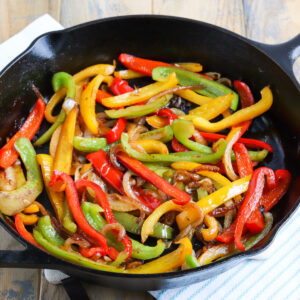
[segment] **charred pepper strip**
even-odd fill
[[[95,152],[88,155],[86,157],[92,164],[93,166],[97,171],[110,185],[116,189],[119,193],[124,194],[123,186],[122,183],[123,173],[117,169],[109,162],[105,152],[101,149],[97,152]]]
[[[149,169],[138,160],[130,157],[126,153],[121,153],[117,155],[117,156],[120,161],[128,168],[138,175],[152,184],[156,187],[175,199],[173,201],[177,204],[183,205],[187,203],[191,200],[191,197],[186,193],[172,185],[154,172]]]
[[[14,146],[15,142],[22,137],[27,138],[30,140],[32,139],[39,128],[42,121],[44,117],[45,104],[42,99],[38,99],[38,100],[33,109],[29,115],[27,119],[19,131],[0,149],[0,167],[5,169],[13,164],[17,159],[19,155]]]
[[[189,71],[174,67],[158,67],[153,70],[152,75],[153,80],[159,81],[163,81],[168,76],[172,73],[175,72],[180,85],[200,85],[204,84],[205,88],[197,91],[199,93],[205,96],[215,98],[226,94],[233,93],[233,99],[230,108],[236,111],[238,104],[239,96],[229,88],[215,81],[205,78],[199,74],[194,73]]]
[[[27,138],[21,137],[15,143],[15,150],[19,153],[27,171],[27,179],[26,184],[14,190],[10,191],[0,191],[0,209],[3,214],[11,216],[21,211],[32,203],[39,195],[43,189],[43,182],[42,177],[36,158],[36,154],[34,149],[31,143]]]
[[[268,187],[273,188],[276,184],[274,171],[266,167],[262,167],[255,170],[250,181],[248,189],[244,200],[240,208],[238,213],[237,220],[234,237],[235,243],[239,250],[244,251],[245,248],[241,241],[242,234],[244,226],[247,220],[250,216],[252,212],[258,208],[260,204],[260,200],[265,184],[265,176],[267,176],[267,183]]]

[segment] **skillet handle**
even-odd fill
[[[264,52],[273,59],[276,63],[280,65],[284,70],[293,80],[299,87],[300,85],[295,76],[293,70],[293,65],[296,60],[300,55],[300,33],[292,39],[284,43],[273,45],[265,44],[257,42],[252,42],[255,46]]]

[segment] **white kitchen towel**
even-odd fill
[[[156,291],[149,291],[153,296],[160,300],[192,299],[267,299],[300,299],[300,209],[299,209],[286,224],[280,230],[271,246],[268,250],[252,259],[243,262],[239,265],[222,274],[216,276],[203,282],[176,289]],[[48,15],[44,15],[33,22],[19,33],[0,45],[0,71],[13,59],[28,47],[31,42],[38,36],[46,32],[62,29],[61,25]],[[60,271],[49,270],[45,270],[44,274],[51,283],[57,284],[68,276]]]

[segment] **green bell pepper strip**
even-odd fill
[[[102,149],[106,147],[107,146],[107,142],[106,138],[85,138],[76,136],[76,137],[73,138],[73,144],[74,148],[78,150],[83,152],[87,152],[91,153],[92,152],[96,152],[100,149]]]
[[[198,201],[207,196],[208,196],[208,194],[207,190],[202,187],[201,187],[197,189],[197,193]]]
[[[119,267],[119,268],[106,264],[102,264],[94,261],[90,259],[84,257],[79,254],[73,252],[69,252],[64,250],[58,246],[53,244],[46,239],[37,229],[33,229],[33,235],[36,241],[42,246],[49,252],[60,258],[64,259],[70,262],[78,264],[86,267],[103,271],[114,272],[120,273],[124,271],[124,268]]]
[[[66,114],[64,110],[62,109],[57,118],[57,119],[45,133],[36,141],[34,143],[35,146],[40,146],[48,142],[50,139],[55,130],[64,122],[66,118]]]
[[[200,266],[201,266],[196,257],[193,255],[186,254],[185,257],[186,264],[190,269],[192,268],[196,268]]]
[[[131,257],[144,260],[155,258],[161,255],[165,249],[165,245],[163,241],[159,240],[156,246],[152,247],[144,245],[135,240],[130,238],[132,245],[132,252]],[[84,215],[87,220],[92,227],[99,231],[106,225],[106,220],[98,213],[104,210],[98,205],[93,203],[87,202],[83,202],[81,206]],[[111,232],[107,232],[105,237],[106,237],[108,245],[114,247],[119,251],[122,251],[124,247],[122,243],[118,243],[115,235]],[[121,260],[123,258],[118,256],[117,259]],[[114,217],[115,216],[116,212],[114,212]]]
[[[23,162],[27,171],[27,179],[26,183],[22,186],[14,190],[10,191],[0,191],[0,210],[3,214],[11,216],[21,211],[28,206],[42,193],[43,187],[43,182],[41,173],[36,157],[36,153],[30,141],[26,138],[20,137],[15,143],[15,148],[20,155],[21,159]]]
[[[143,222],[138,223],[138,218],[130,214],[123,212],[118,212],[114,211],[114,215],[117,221],[122,225],[123,225],[126,230],[127,231],[134,234],[139,235],[141,234],[141,227],[142,229]],[[151,235],[152,237],[166,239],[172,239],[174,230],[173,228],[169,226],[159,222],[154,225],[153,235],[152,233]]]
[[[161,97],[153,102],[142,105],[138,105],[130,106],[129,107],[117,110],[105,110],[106,115],[111,118],[124,118],[129,119],[143,116],[152,113],[165,106],[171,99],[173,95],[169,94]]]
[[[49,215],[47,215],[40,218],[39,219],[37,227],[38,227],[38,231],[42,234],[47,241],[57,246],[63,246],[65,241],[63,240],[65,239],[61,238],[54,228],[51,223],[51,219],[50,219]]]
[[[205,87],[204,89],[198,90],[196,92],[205,96],[213,98],[224,95],[229,93],[233,93],[233,99],[230,107],[232,110],[236,110],[238,105],[239,99],[238,94],[229,88],[215,81],[207,79],[195,73],[182,69],[174,67],[156,67],[152,72],[152,76],[153,80],[158,81],[162,81],[166,79],[171,73],[175,72],[177,78],[180,85],[204,85]]]
[[[150,131],[143,133],[139,135],[139,139],[146,140],[155,138],[158,135],[162,135],[162,137],[158,140],[164,143],[166,143],[172,140],[173,138],[173,131],[170,125],[167,125],[167,126]]]
[[[251,159],[251,161],[261,161],[265,159],[269,152],[268,150],[264,149],[263,150],[255,151],[248,150],[249,155]],[[232,150],[231,155],[231,159],[232,161],[236,161],[236,158],[234,153]]]
[[[70,98],[74,99],[76,94],[76,87],[75,82],[72,76],[69,74],[65,72],[59,72],[55,74],[54,75],[52,79],[52,85],[55,92],[64,87],[67,89],[66,98]],[[62,109],[60,113],[59,114],[57,119],[49,129],[33,144],[36,146],[40,146],[45,143],[49,141],[54,131],[65,121],[66,117],[66,112]]]
[[[73,219],[73,217],[69,207],[68,204],[67,200],[65,198],[63,205],[63,219],[62,224],[64,228],[65,228],[71,232],[75,233],[77,230],[77,226]]]
[[[145,162],[166,162],[170,163],[178,161],[189,161],[201,163],[214,163],[220,161],[223,154],[224,154],[227,144],[224,139],[219,139],[217,143],[214,144],[214,147],[217,147],[217,151],[213,153],[209,154],[205,154],[194,151],[180,152],[168,154],[147,154],[141,153],[133,149],[130,145],[128,139],[128,135],[124,132],[121,137],[121,143],[126,153],[130,156],[138,160]]]
[[[173,121],[172,126],[173,132],[176,139],[182,144],[188,148],[192,150],[197,152],[209,154],[213,152],[211,148],[205,145],[203,145],[194,141],[190,140],[195,130],[194,126],[192,121],[177,119]]]

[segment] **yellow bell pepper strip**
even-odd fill
[[[107,264],[100,263],[84,257],[78,253],[66,251],[48,241],[47,240],[37,229],[34,229],[33,232],[34,239],[35,239],[37,243],[44,247],[47,251],[56,256],[66,260],[70,262],[84,266],[90,268],[98,270],[111,272],[115,272],[119,273],[124,271],[124,269],[120,267],[116,268],[118,267],[111,266]]]
[[[132,269],[126,270],[125,273],[136,274],[144,274],[163,273],[172,271],[185,263],[185,255],[192,255],[193,247],[190,240],[186,237],[177,242],[181,245],[177,249],[170,253],[152,261]]]
[[[207,119],[205,120],[210,120],[215,118],[225,111],[229,108],[233,98],[233,94],[229,92],[229,94],[221,96],[215,98],[211,101],[194,109],[190,111],[188,115],[184,115],[179,117],[180,119],[191,120],[196,116],[198,116]]]
[[[80,83],[80,82],[96,75],[101,74],[104,76],[107,81],[107,82],[109,86],[110,81],[112,81],[112,77],[110,76],[105,76],[105,75],[109,75],[113,73],[115,68],[115,66],[106,64],[97,64],[99,65],[94,65],[87,68],[74,75],[73,78],[76,84]],[[55,93],[49,101],[46,107],[45,113],[45,117],[49,123],[53,123],[57,120],[57,116],[53,116],[52,113],[56,105],[65,97],[66,93],[66,89],[62,88]]]
[[[149,235],[153,234],[154,225],[155,225],[164,214],[170,211],[177,211],[181,212],[184,210],[184,206],[175,204],[172,200],[170,200],[165,202],[155,209],[147,218],[144,222],[142,227],[141,234],[141,241],[144,243],[147,239]]]
[[[169,154],[168,148],[163,142],[156,140],[137,140],[129,143],[132,145],[137,145],[141,147],[145,150],[145,152],[149,154],[153,153],[168,154]]]
[[[150,116],[146,117],[146,122],[151,126],[155,128],[162,128],[168,125],[169,125],[169,123],[168,119],[160,116],[154,115],[152,116]]]
[[[175,63],[174,65],[182,68],[189,71],[194,72],[201,72],[203,70],[203,66],[199,63],[188,62],[186,63]]]
[[[147,115],[156,111],[162,107],[166,106],[171,99],[173,95],[169,94],[161,97],[150,103],[145,104],[141,105],[136,105],[121,109],[115,110],[105,110],[106,115],[112,119],[117,118],[123,118],[130,119]]]
[[[204,221],[205,225],[209,228],[203,228],[201,231],[202,235],[204,240],[208,242],[214,240],[218,234],[219,230],[218,229],[218,222],[215,217],[211,216],[207,214],[207,215],[204,216]]]
[[[14,146],[18,153],[19,153],[27,171],[27,180],[25,184],[15,190],[11,191],[0,191],[0,210],[3,214],[11,216],[21,211],[25,208],[32,204],[42,191],[43,189],[43,183],[41,173],[38,164],[36,160],[36,154],[34,149],[30,141],[26,138],[20,138],[15,142]]]
[[[230,107],[233,111],[237,109],[239,99],[238,95],[229,88],[228,87],[217,82],[201,76],[203,74],[197,74],[189,71],[174,67],[156,67],[152,72],[152,76],[153,80],[159,81],[163,81],[170,74],[174,72],[176,73],[177,78],[180,85],[203,85],[206,87],[201,90],[197,90],[198,93],[206,96],[214,98],[220,96],[231,93],[233,93],[233,99]]]
[[[182,144],[191,150],[196,151],[202,153],[209,154],[213,152],[211,148],[205,145],[195,142],[189,139],[193,136],[195,130],[194,126],[192,122],[187,120],[183,120],[175,119],[172,124],[172,127],[175,138]]]
[[[209,97],[201,95],[192,90],[184,90],[176,92],[175,93],[175,94],[189,101],[198,105],[203,105],[208,103],[214,99],[214,98]]]
[[[163,91],[176,87],[178,81],[175,73],[172,73],[165,82],[157,82],[135,90],[131,92],[120,95],[113,97],[103,99],[102,102],[104,106],[115,108],[116,107],[126,106],[138,103],[149,99],[153,96]]]
[[[126,70],[115,71],[114,74],[115,77],[118,77],[122,79],[132,79],[136,78],[145,77],[145,75],[141,73],[131,70],[128,69]]]
[[[267,86],[261,90],[261,100],[254,104],[248,107],[242,109],[225,118],[220,121],[213,123],[203,118],[199,117],[195,117],[192,121],[197,129],[202,130],[206,132],[217,132],[233,126],[245,121],[253,119],[267,111],[271,106],[273,102],[273,96],[269,86]]]
[[[78,109],[76,105],[69,113],[62,127],[53,163],[53,170],[57,170],[65,173],[70,174],[72,162],[73,148],[73,139],[74,135]]]
[[[19,216],[22,220],[24,224],[24,225],[31,226],[29,225],[34,225],[39,219],[39,217],[37,215],[33,214],[28,215],[24,214],[21,212],[17,214],[19,215]]]
[[[224,153],[222,160],[225,170],[227,176],[233,181],[238,179],[239,178],[236,174],[233,168],[231,160],[231,154],[233,145],[235,144],[240,137],[242,128],[240,127],[233,127],[229,133],[226,139],[227,145],[227,147]]]
[[[222,187],[216,191],[210,194],[206,197],[198,201],[196,205],[199,205],[203,211],[204,215],[206,215],[217,207],[223,204],[232,198],[241,194],[247,191],[249,183],[251,176],[248,176],[230,183]],[[180,228],[185,228],[189,224],[195,221],[195,216],[191,215],[186,211],[184,211],[176,216],[176,222]]]
[[[213,148],[218,150],[216,152],[209,154],[204,154],[194,151],[182,152],[172,153],[167,155],[165,154],[147,154],[141,153],[135,150],[131,147],[129,143],[127,134],[123,133],[121,137],[121,143],[123,148],[127,154],[141,161],[146,162],[161,162],[159,163],[165,162],[171,163],[177,161],[193,161],[203,163],[211,163],[218,162],[223,154],[225,150],[227,145],[225,140],[219,140],[219,142],[214,144]]]
[[[104,78],[103,75],[99,74],[91,81],[83,92],[80,101],[80,112],[85,124],[92,134],[97,135],[98,133],[98,127],[99,125],[97,120],[96,117],[95,107],[96,103],[96,97],[98,89]]]
[[[47,194],[54,209],[56,215],[59,221],[62,222],[63,220],[63,212],[64,194],[61,192],[57,192],[52,189],[49,185],[50,182],[53,169],[53,159],[50,155],[44,154],[38,154],[37,156],[37,160],[41,168],[45,186]]]
[[[140,140],[158,140],[164,143],[166,143],[172,140],[173,138],[173,131],[170,125],[167,125],[167,126],[150,131],[140,134],[139,137]]]
[[[39,206],[34,203],[24,209],[23,212],[23,213],[30,214],[36,213],[40,211]]]

